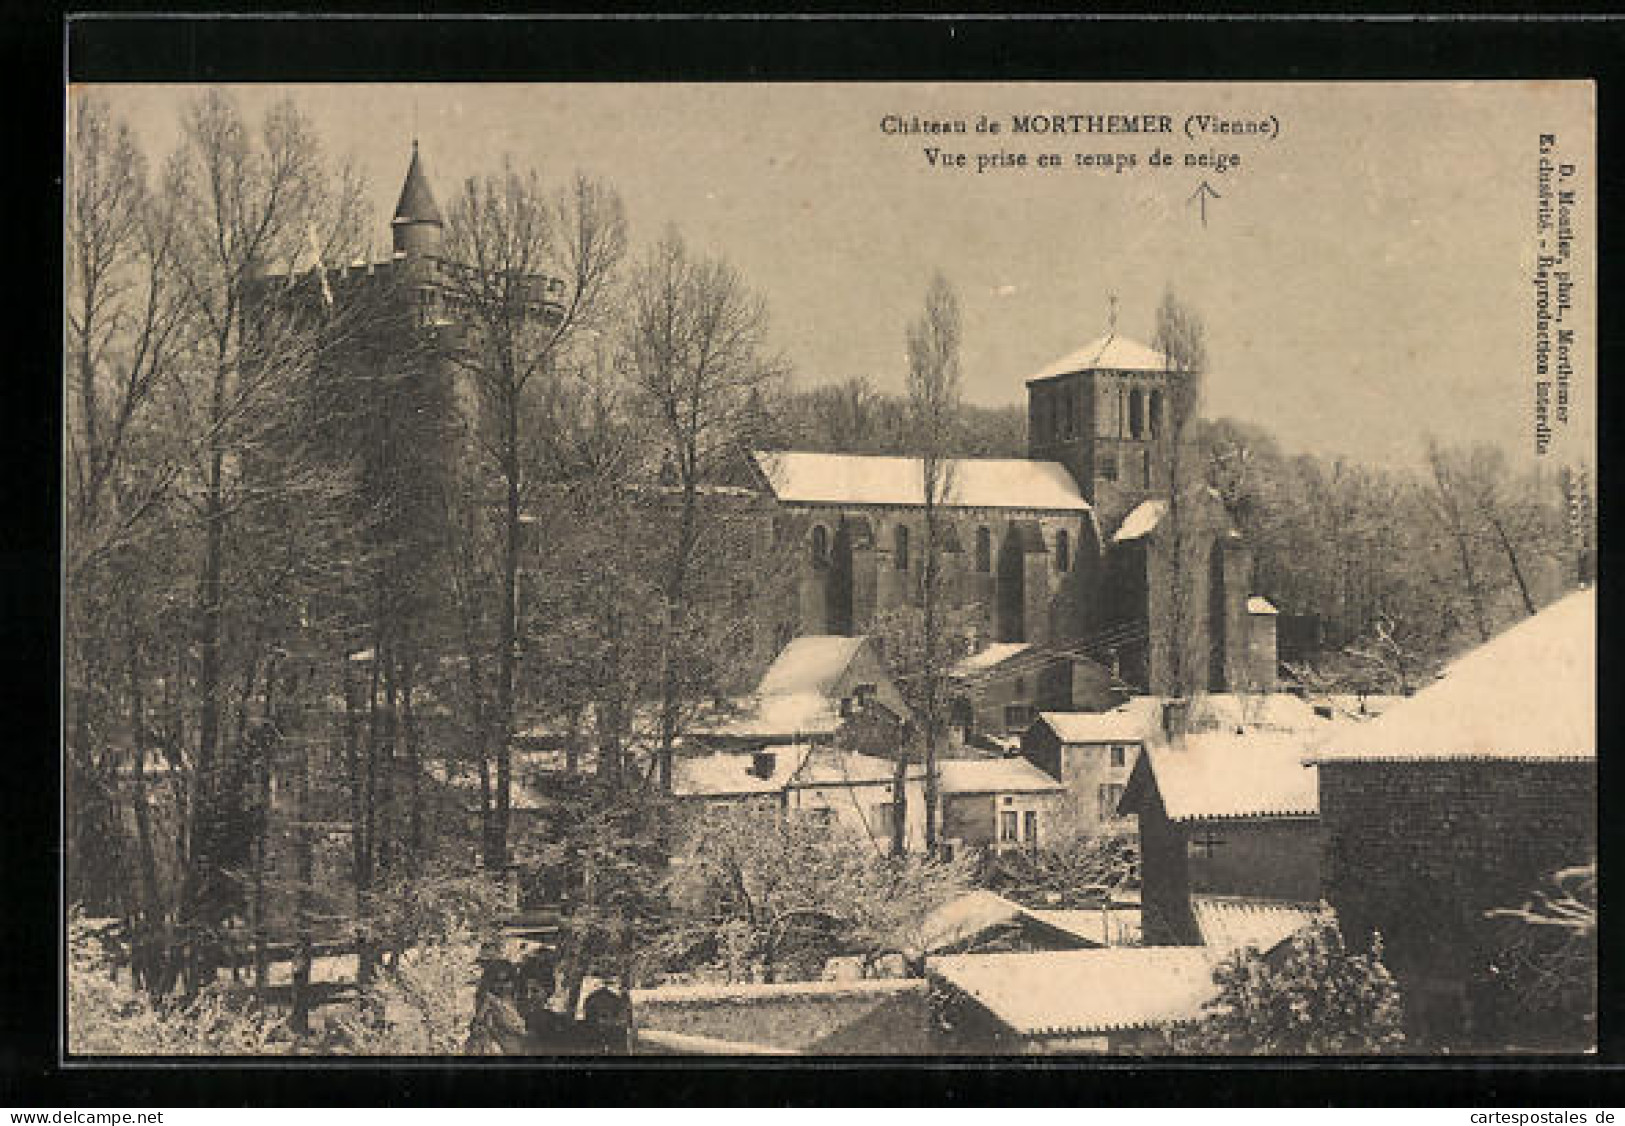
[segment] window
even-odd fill
[[[900,571],[907,571],[909,567],[909,529],[904,525],[898,525],[895,530],[894,543],[894,564],[896,569]]]
[[[1144,487],[1149,489],[1152,485],[1152,455],[1150,449],[1146,449],[1143,453],[1143,465]]]
[[[875,819],[874,832],[876,836],[882,840],[889,840],[895,831],[897,804],[894,800],[875,804]]]
[[[1006,730],[1011,733],[1025,731],[1032,723],[1032,709],[1023,703],[1005,706],[1004,713]]]
[[[811,561],[815,569],[826,569],[829,562],[829,546],[827,530],[821,525],[814,525],[811,534]]]
[[[982,527],[977,529],[975,549],[975,567],[978,573],[989,573],[991,569],[991,534],[989,528]]]
[[[1150,434],[1153,439],[1160,437],[1163,429],[1163,395],[1161,391],[1154,390],[1150,393],[1149,406],[1149,422]]]
[[[1188,844],[1188,855],[1194,858],[1212,860],[1216,855],[1216,850],[1227,843],[1210,829],[1206,829],[1191,838]]]
[[[1064,528],[1057,532],[1056,541],[1056,564],[1057,570],[1064,573],[1071,569],[1070,543],[1069,534]]]
[[[1126,765],[1126,761],[1128,749],[1126,745],[1117,744],[1110,747],[1110,765],[1113,767],[1122,767]]]
[[[826,806],[810,807],[803,810],[808,821],[821,828],[827,828],[832,825],[834,818],[834,810]]]
[[[1036,846],[1038,842],[1038,813],[1032,809],[1023,813],[1023,838],[1029,846]]]
[[[1099,820],[1104,821],[1115,820],[1118,816],[1117,810],[1124,791],[1124,786],[1119,783],[1106,783],[1099,786]]]
[[[999,842],[1017,842],[1019,826],[1017,810],[1002,810],[1000,814]]]
[[[1099,456],[1097,473],[1101,480],[1114,481],[1118,480],[1118,465],[1115,451],[1102,451]]]
[[[1136,389],[1129,393],[1129,428],[1130,436],[1137,439],[1145,437],[1145,397],[1143,391]]]

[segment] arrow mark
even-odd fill
[[[1218,192],[1214,190],[1207,181],[1203,180],[1187,202],[1194,201],[1198,202],[1202,225],[1206,228],[1207,222],[1206,207],[1209,197],[1215,199],[1222,198]]]

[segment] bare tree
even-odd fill
[[[1165,290],[1157,314],[1152,346],[1162,353],[1168,374],[1166,433],[1161,457],[1165,465],[1166,511],[1158,532],[1167,555],[1168,572],[1165,585],[1167,613],[1164,620],[1165,650],[1168,661],[1166,688],[1170,695],[1183,696],[1197,690],[1201,683],[1188,642],[1195,619],[1194,585],[1200,539],[1194,526],[1186,452],[1190,423],[1195,417],[1200,395],[1200,381],[1207,364],[1204,326],[1198,314],[1175,294],[1171,287]]]
[[[199,537],[195,604],[198,712],[187,882],[183,911],[194,943],[212,920],[227,889],[224,853],[241,848],[240,836],[225,814],[222,785],[231,777],[221,756],[233,677],[228,667],[227,641],[241,643],[239,716],[258,681],[255,668],[265,638],[254,617],[228,621],[228,594],[234,593],[229,567],[248,509],[268,491],[255,481],[256,451],[284,417],[294,389],[317,362],[324,331],[292,310],[252,299],[256,284],[277,268],[290,283],[299,258],[313,246],[317,262],[345,257],[355,244],[360,218],[360,188],[352,176],[331,179],[309,125],[289,102],[274,106],[257,129],[249,128],[228,96],[212,91],[193,103],[184,115],[182,141],[166,171],[164,192],[175,209],[175,272],[187,319],[186,367],[175,383],[176,432],[183,437],[185,499]],[[206,970],[195,949],[190,977],[194,987]]]
[[[941,272],[934,275],[927,289],[924,311],[907,329],[912,438],[921,460],[925,534],[921,561],[919,601],[923,614],[920,715],[924,767],[925,842],[928,852],[937,849],[940,780],[937,759],[944,728],[948,665],[942,659],[942,556],[951,527],[942,519],[941,507],[950,501],[955,485],[955,464],[950,455],[956,443],[961,397],[961,320],[957,296]],[[902,798],[908,755],[900,753],[895,787],[898,795],[899,829],[905,804]]]
[[[632,282],[625,342],[626,372],[635,390],[638,405],[658,430],[659,444],[676,492],[676,524],[663,565],[664,624],[656,767],[660,790],[670,792],[673,749],[681,716],[685,641],[698,632],[695,566],[708,518],[701,487],[725,469],[760,422],[764,395],[778,378],[778,366],[765,355],[766,309],[727,262],[694,256],[675,230],[668,230],[638,267]]]
[[[143,622],[152,592],[139,573],[166,515],[163,509],[176,468],[156,424],[160,381],[172,375],[183,324],[174,278],[173,216],[149,187],[146,162],[127,125],[114,119],[104,101],[87,95],[76,97],[70,132],[66,221],[65,550],[66,760],[72,841],[68,862],[71,894],[76,900],[103,903],[123,882],[115,870],[96,871],[118,837],[117,808],[126,798],[133,811],[139,845],[134,886],[141,946],[166,917],[146,770],[148,758]],[[121,678],[126,686],[127,738],[115,739],[114,686]],[[128,752],[131,788],[120,788],[121,747]]]
[[[492,701],[474,723],[482,785],[483,851],[487,866],[497,871],[507,866],[512,777],[511,740],[514,722],[516,674],[520,657],[520,588],[526,508],[539,481],[533,421],[541,403],[560,392],[559,370],[577,342],[602,328],[625,249],[625,218],[619,197],[605,185],[580,175],[562,192],[550,195],[535,172],[521,173],[509,165],[501,174],[467,181],[451,212],[445,253],[451,262],[451,302],[463,317],[469,339],[459,356],[477,398],[476,440],[489,479],[499,491],[497,603],[494,614]],[[471,648],[467,656],[470,677],[480,678],[486,655]],[[471,489],[473,504],[484,506],[483,480]],[[471,612],[465,612],[468,642],[477,646]],[[487,691],[483,683],[470,689],[477,700]],[[495,778],[490,778],[489,763],[494,756]]]
[[[1470,521],[1470,513],[1462,496],[1456,476],[1444,451],[1435,439],[1430,436],[1427,447],[1427,456],[1435,490],[1434,497],[1438,513],[1455,547],[1463,585],[1472,609],[1473,622],[1482,640],[1488,640],[1491,633],[1484,586],[1475,559],[1473,528]]]

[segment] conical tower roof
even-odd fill
[[[411,161],[393,219],[392,224],[417,223],[429,223],[443,225],[442,217],[431,192],[418,149],[418,144],[414,139]]]

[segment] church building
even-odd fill
[[[1113,332],[1050,364],[1028,380],[1028,459],[953,459],[939,516],[949,528],[941,559],[951,622],[984,643],[1022,643],[1083,656],[1103,665],[1129,689],[1165,694],[1274,688],[1275,658],[1272,632],[1249,611],[1251,556],[1214,493],[1189,484],[1171,501],[1173,411],[1190,396],[1190,375],[1173,369],[1161,353]],[[862,634],[885,612],[919,600],[925,531],[923,469],[919,458],[791,451],[754,452],[757,485],[793,523],[801,544],[793,613],[798,634]]]

